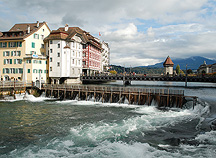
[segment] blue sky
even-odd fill
[[[165,60],[168,55],[172,58],[186,58],[192,56],[201,56],[213,59],[216,59],[216,0],[132,0],[60,0],[36,0],[32,1],[28,0],[0,0],[0,31],[8,31],[15,23],[29,23],[39,21],[46,21],[52,31],[67,24],[70,26],[77,26],[89,32],[97,37],[99,32],[102,34],[101,39],[109,43],[111,54],[111,64],[130,66],[138,66],[151,65]]]

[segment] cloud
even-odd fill
[[[96,36],[101,32],[103,40],[109,43],[111,54],[111,64],[118,64],[137,65],[152,64],[163,61],[169,55],[173,58],[181,57],[185,58],[193,55],[197,55],[214,58],[216,49],[215,42],[216,23],[215,19],[216,17],[215,0],[133,0],[133,2],[130,0],[60,0],[36,0],[32,1],[20,0],[1,0],[0,5],[0,30],[10,29],[14,23],[27,22],[33,22],[38,20],[47,22],[51,29],[56,29],[63,26],[67,23],[70,26],[78,26]]]

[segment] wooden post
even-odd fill
[[[66,98],[66,89],[65,87],[64,94],[64,101]]]
[[[79,89],[78,100],[79,102],[80,98],[80,87]]]
[[[96,96],[95,87],[94,90],[94,103],[96,100]]]
[[[119,98],[119,104],[121,104],[121,91],[120,89]]]
[[[112,96],[113,94],[111,90],[110,102],[111,104],[112,102]]]
[[[140,91],[139,89],[138,98],[138,105],[140,105]]]
[[[88,92],[86,90],[86,101],[88,100],[87,96],[88,98]]]

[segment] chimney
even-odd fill
[[[37,21],[37,29],[39,26],[39,21]]]
[[[30,25],[27,25],[27,32],[29,35],[30,31]]]
[[[68,31],[68,24],[66,24],[65,27],[65,31]]]

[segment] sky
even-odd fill
[[[72,27],[77,26],[108,43],[110,48],[110,63],[128,67],[153,65],[159,62],[165,61],[166,57],[169,56],[173,59],[180,58],[185,58],[193,56],[200,56],[212,59],[216,59],[216,0],[33,0],[0,0],[0,31],[8,31],[15,23],[33,23],[37,21],[46,21],[51,30],[55,30],[67,24]],[[98,35],[100,31],[101,36]]]

